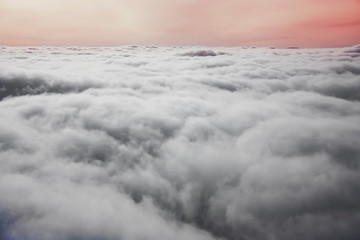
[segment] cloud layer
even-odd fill
[[[81,239],[178,239],[277,240],[294,239],[359,239],[360,209],[360,46],[337,49],[194,48],[182,47],[165,48],[128,46],[116,48],[0,48],[0,239],[50,239],[54,240]]]

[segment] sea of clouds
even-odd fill
[[[0,47],[0,240],[116,240],[215,240],[356,240],[360,239],[360,46],[332,49],[218,48],[188,47],[147,47],[131,46],[111,48]]]

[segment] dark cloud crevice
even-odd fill
[[[84,91],[90,88],[99,87],[98,85],[86,84],[71,83],[61,82],[50,82],[38,77],[29,78],[22,76],[18,76],[14,77],[0,77],[0,101],[7,97],[12,97],[28,95],[37,95],[47,93],[65,94],[66,93],[76,93]]]
[[[181,56],[198,57],[212,57],[220,55],[225,55],[228,53],[220,52],[216,52],[212,50],[200,50],[196,51],[192,51],[181,54]]]
[[[360,75],[360,67],[354,66],[355,65],[346,64],[346,65],[334,67],[331,69],[333,70],[337,73],[340,74],[351,73],[355,75]]]

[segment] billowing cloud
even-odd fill
[[[58,48],[54,47],[22,48],[1,47],[0,60],[0,239],[49,239],[56,240],[79,239],[194,239],[199,240],[223,239],[232,240],[339,239],[354,240],[359,238],[360,210],[360,94],[360,47],[325,49],[224,48],[180,47],[166,48],[129,46],[114,48]]]

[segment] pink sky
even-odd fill
[[[0,0],[0,45],[70,45],[93,46],[112,46],[128,44],[157,45],[197,45],[220,46],[270,46],[285,47],[290,46],[313,47],[327,47],[348,46],[360,43],[360,0]]]

